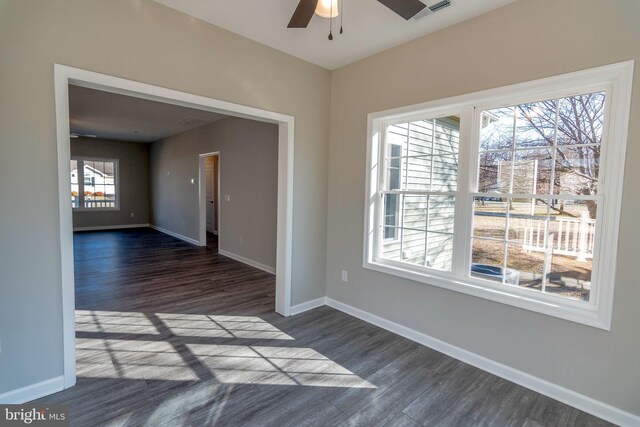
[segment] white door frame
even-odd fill
[[[70,165],[69,84],[120,94],[265,122],[279,124],[278,149],[277,251],[276,270],[276,312],[284,316],[290,316],[291,297],[292,235],[293,221],[294,117],[292,116],[147,84],[58,64],[54,64],[55,109],[56,115],[60,237],[62,298],[64,388],[72,387],[76,381],[75,334],[75,306],[72,209],[70,201]]]
[[[215,218],[217,234],[220,240],[220,215],[221,211],[220,206],[220,190],[221,186],[220,179],[220,172],[221,156],[219,151],[214,152],[204,153],[199,155],[199,246],[206,246],[207,242],[206,235],[207,232],[206,227],[206,180],[205,159],[208,157],[212,157],[216,156],[218,159],[218,165],[216,173],[216,207],[216,218]]]

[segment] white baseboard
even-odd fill
[[[312,300],[293,306],[291,306],[290,311],[290,315],[294,315],[302,313],[315,308],[327,305],[327,301],[326,297],[323,297]]]
[[[54,393],[64,389],[64,376],[60,376],[54,378],[0,394],[0,404],[22,404]]]
[[[149,227],[149,223],[143,224],[135,224],[115,225],[101,226],[79,227],[73,227],[73,231],[89,231],[112,230],[120,229],[139,228],[144,228]]]
[[[248,265],[259,269],[274,275],[276,274],[276,269],[274,268],[250,259],[244,257],[227,251],[219,248],[218,252],[219,254],[235,260]]]
[[[177,233],[157,226],[149,223],[149,227],[155,230],[159,231],[163,233],[179,239],[195,245],[199,245],[199,241],[195,239],[182,235]]]
[[[329,306],[433,349],[483,370],[549,397],[608,421],[621,426],[640,426],[640,416],[625,411],[558,385],[468,351],[407,327],[357,308],[332,299],[327,297],[325,303]]]

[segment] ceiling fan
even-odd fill
[[[331,18],[336,17],[338,13],[337,4],[337,0],[307,0],[300,0],[287,27],[290,28],[306,28],[317,9],[320,16]],[[427,6],[419,0],[378,0],[378,2],[384,5],[406,20],[412,18]],[[326,16],[320,12],[322,3],[329,3],[331,8]]]

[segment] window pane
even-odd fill
[[[431,167],[433,156],[423,156],[421,157],[411,157],[403,159],[403,165],[406,170],[406,181],[403,189],[410,190],[421,190],[428,191],[431,187]]]
[[[547,277],[547,282],[545,292],[569,298],[589,301],[591,286],[591,276],[593,259],[591,258],[580,260],[573,256],[563,255],[558,255],[553,252],[550,271]]]
[[[495,152],[480,153],[480,157],[478,173],[478,191],[485,193],[508,193],[510,189],[512,151],[499,151]]]
[[[555,194],[590,195],[597,194],[598,181],[600,157],[600,146],[568,146],[556,149],[555,170]]]
[[[482,119],[480,135],[480,149],[483,150],[509,149],[513,147],[514,121],[514,107],[507,107],[505,108],[499,108],[482,112]]]
[[[424,120],[420,121],[411,122],[409,129],[409,139],[408,154],[409,156],[424,155],[429,155],[434,154],[433,144],[432,143],[434,136],[434,125],[432,120]]]
[[[398,220],[399,222],[400,194],[384,194],[384,213],[383,224],[386,228],[385,229],[385,238],[396,238],[396,233],[394,229],[389,227],[395,227],[399,225]]]
[[[453,251],[453,236],[448,234],[432,233],[428,232],[426,236],[427,242],[426,265],[432,268],[445,271],[450,271],[452,267]]]
[[[440,118],[416,121],[391,125],[387,127],[386,136],[386,181],[385,185],[388,190],[395,189],[425,191],[455,191],[457,184],[459,137],[459,124],[460,120],[458,116],[449,116]]]
[[[115,161],[87,160],[81,161],[72,161],[72,197],[78,186],[78,182],[82,179],[83,187],[82,207],[87,208],[111,208],[116,207],[116,166]],[[80,203],[79,196],[72,200],[74,207],[79,207]],[[81,170],[78,170],[78,166],[81,166]],[[73,169],[76,172],[74,177]]]
[[[473,239],[472,244],[472,255],[471,276],[474,277],[498,282],[502,283],[504,255],[504,243],[500,241],[477,239]]]
[[[431,166],[430,185],[431,183],[430,191],[435,191],[452,192],[457,190],[458,157],[457,155],[436,155],[431,158],[432,163]]]
[[[546,292],[553,293],[567,297],[588,300],[590,294],[592,265],[594,252],[597,209],[596,202],[591,200],[585,201],[564,200],[558,206],[561,212],[552,214],[549,226],[551,259]]]
[[[602,140],[602,135],[604,123],[605,101],[605,92],[593,93],[564,98],[559,100],[558,141],[558,145],[593,144],[600,144]]]
[[[402,258],[403,262],[412,264],[425,265],[425,245],[426,233],[422,231],[419,231],[403,229],[401,232],[402,248]]]
[[[402,151],[402,147],[396,144],[388,145],[388,156],[386,162],[387,171],[386,176],[386,180],[387,189],[392,190],[398,190],[403,187],[402,178],[402,161],[401,157]]]
[[[552,174],[552,149],[539,149],[537,150],[519,150],[514,153],[515,160],[514,167],[512,192],[516,194],[550,194],[550,182]]]
[[[556,100],[546,100],[546,101],[522,104],[516,107],[516,148],[552,146],[554,144],[556,113]]]
[[[104,207],[115,207],[115,185],[105,185],[104,188],[104,194],[103,199],[105,203]]]
[[[408,195],[384,194],[385,208],[399,201],[398,212],[402,212],[402,221],[398,222],[399,227],[393,227],[392,215],[385,215],[384,238],[382,245],[382,257],[386,259],[443,270],[450,271],[452,266],[455,201],[455,196],[427,195]]]
[[[406,152],[408,135],[408,123],[400,123],[402,124],[388,125],[386,133],[386,144],[388,145],[392,144],[401,146],[404,152],[403,152],[402,156],[407,156]]]
[[[589,300],[591,285],[591,277],[595,239],[595,228],[597,209],[595,201],[582,201],[564,200],[558,206],[562,212],[552,216],[549,227],[550,231],[551,250],[550,272],[547,278],[546,292],[574,299]]]
[[[507,246],[507,268],[505,276],[505,283],[537,290],[541,290],[544,276],[544,269],[545,253],[528,250],[522,245],[509,243]]]
[[[446,117],[440,118],[434,120],[435,126],[435,138],[433,142],[433,154],[457,154],[459,150],[459,140],[460,118],[457,116],[450,116]]]
[[[405,195],[403,209],[403,220],[402,227],[422,230],[426,230],[427,224],[427,216],[428,196]]]
[[[509,224],[508,241],[515,242],[524,245],[525,247],[534,246],[542,248],[546,247],[547,237],[547,222],[548,202],[538,199],[509,199]]]
[[[473,237],[484,237],[503,240],[505,239],[506,215],[507,198],[489,197],[475,197],[474,203],[473,232]]]
[[[455,205],[455,196],[437,196],[431,195],[429,198],[428,221],[428,231],[444,233],[453,233],[454,229]]]
[[[401,251],[400,230],[399,228],[385,227],[384,230],[384,234],[387,239],[383,240],[381,251],[381,257],[388,260],[395,261],[401,261]]]

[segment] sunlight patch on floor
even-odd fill
[[[289,347],[293,338],[259,317],[152,313],[88,311],[76,311],[76,325],[77,373],[79,377],[180,381],[212,381],[222,384],[250,384],[312,386],[321,387],[376,388],[372,384],[313,349],[305,347]],[[247,341],[266,340],[265,345],[248,345]],[[274,345],[273,341],[282,341],[282,346]]]

